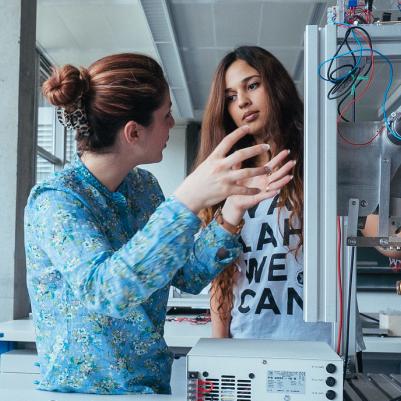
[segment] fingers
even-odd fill
[[[234,204],[243,211],[244,211],[252,207],[253,207],[261,202],[266,199],[271,198],[278,194],[279,191],[271,191],[265,192],[266,191],[261,191],[258,193],[253,195],[237,196],[230,199],[236,198]]]
[[[229,167],[235,166],[233,165],[239,164],[245,160],[256,156],[266,152],[271,148],[268,144],[259,144],[246,148],[237,151],[225,158],[225,164],[226,162]]]
[[[279,153],[269,161],[266,166],[273,172],[277,167],[281,165],[288,156],[290,152],[288,151],[290,150],[285,149]]]
[[[238,195],[255,195],[260,193],[262,191],[258,188],[251,188],[244,186],[236,185],[232,185],[234,186],[231,186],[229,195],[227,196]]]
[[[219,144],[212,153],[211,155],[222,158],[226,156],[226,154],[230,151],[237,141],[249,133],[249,126],[245,125],[238,128],[234,131],[226,136]]]
[[[290,160],[292,161],[288,161],[285,165],[281,167],[277,170],[273,172],[267,173],[269,180],[269,182],[273,182],[278,180],[289,174],[294,167],[296,163],[296,161]],[[263,167],[268,168],[269,168],[268,165]]]
[[[273,182],[270,182],[267,187],[266,190],[266,192],[276,191],[280,189],[290,182],[293,178],[293,176],[291,175],[287,175],[282,178]]]
[[[260,193],[253,196],[251,196],[247,197],[246,205],[246,209],[248,209],[258,204],[264,200],[270,198],[271,198],[278,194],[279,191],[275,190],[271,190],[271,191],[264,192],[266,191],[261,191]]]
[[[266,170],[264,165],[261,167],[251,168],[247,168],[235,170],[233,170],[229,178],[233,180],[233,181],[237,181],[252,177],[266,174]]]

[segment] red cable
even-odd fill
[[[337,353],[340,356],[342,336],[343,322],[343,293],[342,289],[341,260],[341,228],[340,219],[341,218],[337,217],[337,267],[338,287],[339,291],[340,313],[338,332]]]
[[[207,381],[200,380],[199,378],[198,383],[196,395],[197,397],[197,401],[204,401],[204,395],[209,393],[213,391],[214,387],[214,383],[206,380]],[[209,386],[209,388],[205,387],[203,386]]]

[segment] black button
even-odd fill
[[[249,373],[249,377],[250,379],[254,379],[255,378],[255,374],[253,373]]]
[[[326,382],[327,386],[332,387],[336,384],[336,379],[333,377],[328,377],[326,380]]]
[[[334,400],[336,397],[336,392],[332,390],[328,390],[326,393],[326,395],[327,399],[332,400]]]
[[[336,370],[336,366],[334,364],[330,363],[326,366],[326,371],[329,373],[334,373]]]
[[[206,371],[205,371],[202,373],[203,377],[208,377],[209,375],[210,374]]]

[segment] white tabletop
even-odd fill
[[[136,395],[120,395],[117,397],[114,395],[102,395],[52,392],[42,391],[26,388],[16,385],[13,380],[8,381],[3,381],[0,387],[0,401],[11,401],[89,401],[93,400],[106,401],[118,401],[122,400],[131,401],[156,401],[160,400],[181,401],[186,401],[186,367],[185,356],[179,359],[174,361],[172,371],[171,383],[172,389],[172,395],[146,395],[142,394]]]
[[[193,347],[200,338],[207,338],[211,337],[211,328],[210,323],[201,325],[187,322],[176,322],[166,321],[165,328],[165,338],[166,342],[169,347]],[[8,341],[35,342],[35,336],[32,319],[21,319],[12,321],[0,322],[0,333],[3,333],[3,337],[0,337],[0,341]],[[381,353],[401,353],[401,337],[392,337],[364,336],[364,340],[366,345],[366,352]]]
[[[210,324],[194,324],[187,322],[182,322],[166,321],[165,326],[165,333],[164,337],[168,346],[171,347],[193,347],[201,337],[211,337],[211,328]],[[2,337],[0,337],[0,341],[35,342],[35,334],[32,319],[23,319],[11,321],[0,322],[0,333],[4,333]]]

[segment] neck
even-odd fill
[[[132,168],[134,168],[137,164],[133,165],[132,161],[124,160],[124,157],[120,153],[111,151],[110,153],[97,153],[86,151],[81,155],[81,160],[91,173],[106,187],[113,192],[117,189]]]

